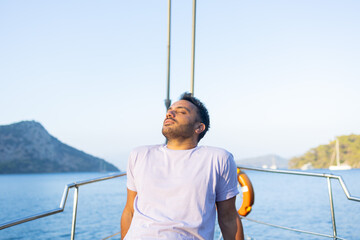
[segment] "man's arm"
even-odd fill
[[[224,240],[243,240],[244,238],[243,229],[241,221],[235,206],[235,201],[236,197],[234,197],[227,200],[218,202],[216,203],[217,207],[218,215],[218,220],[219,224]]]
[[[127,189],[127,199],[126,204],[123,211],[121,218],[121,239],[124,239],[130,227],[131,222],[133,217],[134,212],[133,203],[134,205],[134,200],[137,194],[137,192]]]

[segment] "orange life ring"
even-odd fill
[[[242,204],[238,211],[238,213],[242,216],[247,216],[250,212],[254,203],[254,192],[252,184],[250,180],[246,174],[239,169],[241,168],[237,168],[237,173],[238,181],[242,189],[243,197],[243,199]]]

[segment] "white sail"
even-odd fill
[[[350,170],[351,168],[351,166],[345,163],[341,164],[340,163],[340,159],[339,146],[339,142],[337,138],[336,140],[335,151],[332,157],[331,163],[333,162],[334,154],[336,154],[336,165],[330,165],[329,170]]]

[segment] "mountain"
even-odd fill
[[[275,155],[271,154],[273,155],[268,155],[251,158],[241,159],[236,161],[237,164],[252,167],[265,167],[269,168],[272,166],[276,166],[276,168],[288,169],[288,160],[279,156]]]
[[[102,159],[90,155],[74,148],[61,142],[57,139],[49,134],[46,130],[40,123],[33,121],[21,121],[23,122],[0,126],[0,173],[39,173],[62,172],[88,172],[111,171],[119,171],[116,167]]]
[[[292,158],[289,163],[290,168],[301,168],[304,164],[310,163],[315,168],[329,168],[330,165],[335,163],[331,163],[331,160],[335,151],[335,144],[336,140],[332,140],[329,144],[323,145],[319,145],[318,147],[310,149],[310,150],[301,156]],[[360,168],[360,135],[353,135],[346,135],[337,137],[339,143],[339,147],[340,163],[346,163],[353,168]]]

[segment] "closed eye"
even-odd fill
[[[168,113],[170,111],[173,111],[177,114],[188,114],[190,111],[191,110],[187,108],[182,106],[180,106],[173,108],[171,107],[168,109]]]
[[[178,113],[182,114],[186,114],[191,111],[189,109],[185,107],[180,106],[178,107],[174,110]]]

